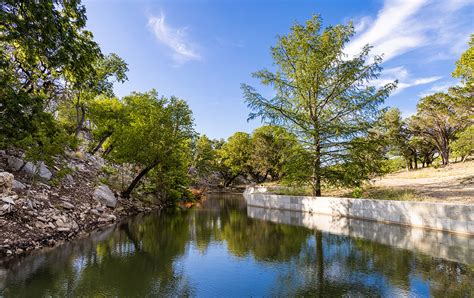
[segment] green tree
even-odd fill
[[[469,43],[469,48],[462,54],[460,58],[456,63],[456,67],[452,75],[457,78],[461,78],[465,84],[472,85],[474,77],[474,34],[472,34]]]
[[[92,39],[92,33],[85,29],[86,22],[85,7],[78,1],[59,1],[55,0],[35,1],[23,1],[7,0],[2,2],[0,13],[1,22],[0,27],[0,42],[4,51],[2,51],[2,59],[9,60],[18,80],[17,88],[29,93],[42,94],[49,103],[65,92],[65,85],[64,76],[74,74],[77,78],[93,71],[92,63],[100,54],[99,46]],[[47,105],[51,108],[55,105]]]
[[[416,134],[426,138],[434,143],[442,159],[442,164],[446,166],[449,162],[450,152],[450,142],[454,140],[456,134],[466,128],[472,121],[474,104],[471,97],[458,96],[455,89],[450,89],[450,93],[437,93],[425,97],[421,99],[417,106],[417,113],[412,119],[411,124]]]
[[[278,180],[284,173],[284,167],[286,162],[291,158],[290,156],[293,152],[294,146],[297,146],[297,138],[282,127],[267,125],[254,130],[251,137],[252,148],[250,162],[250,175],[257,184],[263,182],[270,176],[274,180]]]
[[[154,169],[163,175],[175,169],[168,161],[175,161],[187,156],[183,152],[188,153],[191,138],[194,132],[192,113],[185,101],[174,97],[169,98],[159,97],[155,89],[145,93],[134,93],[123,98],[126,111],[126,119],[113,134],[113,149],[110,153],[110,158],[116,162],[133,164],[140,169],[122,195],[128,198],[142,178]]]
[[[95,145],[91,152],[94,155],[102,146],[107,139],[111,137],[113,133],[117,131],[121,124],[127,121],[125,106],[121,101],[114,97],[101,96],[96,98],[88,104],[89,118],[91,120],[93,127],[92,132],[93,142],[90,143]]]
[[[378,77],[381,69],[380,64],[382,59],[376,55],[373,61],[369,61],[369,45],[365,46],[357,56],[349,57],[344,53],[344,48],[354,34],[353,24],[332,26],[321,31],[321,19],[315,16],[303,25],[297,24],[292,27],[288,35],[279,37],[277,45],[272,48],[272,56],[278,71],[261,70],[252,75],[261,80],[262,84],[273,87],[276,93],[275,97],[266,99],[250,86],[243,84],[242,87],[247,105],[253,110],[248,119],[260,117],[269,123],[285,126],[294,131],[307,151],[311,153],[310,163],[305,167],[311,169],[310,181],[314,195],[321,196],[321,180],[340,180],[342,173],[327,172],[328,167],[343,160],[350,155],[351,140],[355,137],[363,137],[372,126],[379,114],[379,106],[396,86],[394,82],[379,88],[368,85],[370,80]]]
[[[191,171],[194,176],[194,179],[197,184],[209,184],[210,176],[211,178],[216,170],[217,153],[215,148],[216,142],[210,139],[205,135],[201,135],[195,142],[194,147],[192,167]]]
[[[106,56],[101,56],[92,63],[92,70],[84,74],[77,75],[73,73],[67,76],[67,79],[70,86],[70,103],[75,111],[75,135],[78,136],[82,129],[86,118],[87,104],[97,96],[100,95],[105,95],[110,97],[114,96],[113,91],[113,86],[114,82],[120,82],[122,83],[127,80],[126,72],[129,70],[124,60],[117,55],[113,53]]]
[[[223,144],[219,151],[218,149],[220,173],[224,181],[224,187],[228,187],[239,175],[246,175],[249,171],[252,146],[250,135],[247,133],[241,132],[237,132],[228,138],[227,142]]]
[[[471,155],[474,151],[474,125],[470,125],[470,126],[456,135],[456,140],[451,143],[451,147],[454,157],[459,158],[464,162],[470,154]]]

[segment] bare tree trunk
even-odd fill
[[[109,145],[105,151],[102,156],[105,157],[107,157],[113,149],[113,144]]]
[[[76,111],[77,115],[76,116],[77,120],[77,124],[75,134],[76,138],[80,133],[83,127],[85,119],[85,109],[84,107],[76,106]]]
[[[232,182],[240,175],[238,174],[236,175],[235,175],[224,181],[224,187],[229,187]]]
[[[316,150],[316,154],[313,167],[312,183],[313,189],[313,196],[321,197],[321,153],[320,148],[319,141],[315,140]]]
[[[440,154],[442,159],[442,164],[444,165],[448,165],[449,163],[449,140],[444,138],[442,141],[440,150]]]
[[[133,190],[138,184],[143,177],[151,170],[157,165],[158,165],[159,161],[155,161],[150,165],[144,168],[133,180],[126,190],[122,192],[122,196],[125,198],[129,198],[131,193]]]
[[[100,139],[98,144],[97,145],[91,152],[92,156],[93,155],[100,149],[103,144],[111,134],[107,134],[105,135]]]

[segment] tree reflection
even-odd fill
[[[205,202],[200,209],[184,210],[137,217],[82,240],[66,244],[56,249],[23,259],[10,267],[5,282],[5,288],[0,289],[0,296],[185,296],[195,294],[202,281],[198,279],[191,280],[192,276],[182,270],[192,255],[189,251],[195,249],[205,258],[210,246],[252,263],[267,274],[261,280],[272,280],[263,294],[279,296],[388,296],[407,295],[416,291],[418,284],[427,287],[430,295],[443,297],[447,296],[470,297],[474,288],[474,267],[431,257],[412,251],[400,249],[373,241],[326,233],[305,228],[249,218],[242,197],[219,197]],[[213,260],[205,259],[212,265]]]

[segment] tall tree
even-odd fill
[[[298,136],[300,141],[312,156],[308,167],[312,171],[310,181],[314,195],[321,196],[321,180],[340,180],[341,175],[327,171],[328,167],[349,156],[353,138],[364,136],[375,121],[379,113],[379,106],[396,86],[394,82],[378,88],[369,85],[370,80],[377,78],[381,70],[381,57],[375,56],[373,61],[369,61],[369,45],[363,47],[360,53],[352,57],[348,57],[343,50],[354,34],[353,24],[332,26],[322,29],[319,16],[314,16],[304,25],[296,24],[291,29],[289,34],[278,38],[277,45],[271,49],[274,62],[277,68],[276,72],[264,70],[253,73],[254,77],[260,79],[262,84],[273,87],[276,93],[275,97],[266,99],[250,86],[243,84],[242,88],[246,102],[253,111],[249,116],[249,120],[260,117],[267,122],[287,127]]]
[[[172,97],[168,99],[164,97],[159,97],[157,91],[153,90],[145,93],[133,93],[123,99],[126,111],[126,119],[113,135],[113,149],[110,153],[110,158],[117,162],[134,164],[139,169],[129,186],[121,193],[125,197],[129,197],[142,178],[155,168],[163,174],[173,170],[167,161],[176,158],[183,157],[182,152],[188,152],[190,140],[194,132],[192,113],[185,101]]]
[[[92,39],[92,32],[85,30],[86,21],[85,8],[79,0],[69,1],[54,0],[36,1],[23,1],[7,0],[1,2],[0,19],[0,42],[4,50],[1,57],[10,61],[14,69],[19,82],[18,90],[23,90],[29,93],[44,94],[49,101],[64,93],[64,78],[65,74],[73,74],[78,77],[82,76],[93,70],[91,62],[101,55],[99,47]]]

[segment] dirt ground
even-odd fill
[[[412,171],[404,171],[397,173],[388,175],[380,179],[376,179],[372,184],[371,189],[382,190],[408,191],[412,192],[423,201],[435,201],[451,203],[457,203],[474,204],[474,160],[463,163],[455,163],[445,167],[436,169],[432,168],[420,169]]]

